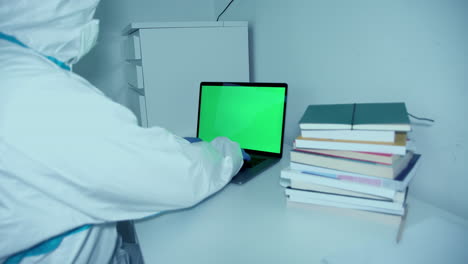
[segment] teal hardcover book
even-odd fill
[[[406,131],[410,131],[411,127],[406,108],[405,103],[400,102],[396,103],[370,103],[348,104],[309,105],[300,120],[300,128],[304,130],[312,129],[329,130],[347,130],[351,129],[358,130],[383,130]]]
[[[301,129],[331,129],[329,130],[338,129],[351,129],[352,125],[353,113],[353,104],[328,104],[326,105],[309,105],[307,108],[300,121],[300,125]]]
[[[354,116],[353,129],[366,130],[385,130],[406,131],[410,131],[411,129],[406,107],[404,103],[363,103],[361,104],[356,104]]]

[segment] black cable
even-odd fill
[[[234,0],[231,0],[227,6],[225,8],[219,15],[220,16],[218,16],[216,21],[219,21],[219,19],[229,7]]]
[[[409,116],[418,120],[433,122],[435,122],[435,120],[427,118],[423,118],[417,117],[409,113],[408,114]]]

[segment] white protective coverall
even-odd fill
[[[161,211],[192,206],[225,186],[242,165],[242,155],[238,144],[221,137],[209,142],[190,143],[160,127],[146,128],[139,127],[135,116],[127,109],[109,99],[83,78],[58,66],[47,55],[65,63],[75,63],[86,48],[83,44],[81,33],[93,16],[98,0],[67,1],[63,0],[0,0],[0,32],[16,39],[27,47],[0,38],[0,263],[106,263],[119,261],[116,252],[117,235],[114,221],[143,218]],[[67,234],[54,246],[46,243],[46,248],[15,260],[11,258],[22,252],[30,253],[30,249],[62,234]]]

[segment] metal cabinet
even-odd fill
[[[199,96],[199,86],[201,81],[249,82],[249,74],[248,22],[169,22],[165,23],[132,23],[123,30],[126,37],[125,44],[127,81],[130,89],[130,107],[138,117],[141,125],[145,127],[158,126],[164,127],[181,136],[195,136],[196,132]]]

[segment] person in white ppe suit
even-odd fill
[[[27,1],[23,0],[0,0],[0,263],[117,263],[121,260],[117,251],[118,236],[115,221],[144,218],[162,211],[192,206],[224,187],[241,167],[243,162],[239,145],[225,138],[218,138],[210,142],[191,143],[160,127],[146,128],[139,127],[135,116],[126,108],[112,101],[87,81],[69,70],[70,65],[77,62],[96,42],[98,22],[92,19],[99,0],[64,1],[57,0]]]

